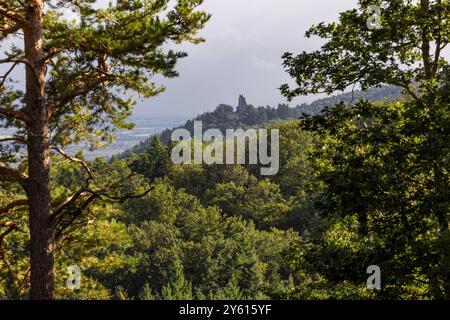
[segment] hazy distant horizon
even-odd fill
[[[167,91],[159,96],[139,103],[135,110],[134,117],[159,117],[165,118],[178,117],[186,120],[207,111],[211,111],[219,104],[237,106],[238,96],[243,93],[249,103],[255,106],[277,105],[286,102],[277,89],[282,84],[291,80],[282,67],[282,54],[287,51],[298,52],[317,49],[321,43],[316,39],[305,39],[304,34],[310,25],[324,21],[335,21],[338,17],[339,12],[355,7],[357,0],[325,0],[309,1],[287,0],[205,0],[204,10],[210,12],[213,16],[202,35],[206,38],[206,42],[199,45],[185,45],[178,48],[189,53],[188,57],[180,61],[177,68],[181,76],[174,79],[158,79],[157,83],[166,85]],[[291,106],[314,100],[317,97],[303,97],[292,101]]]
[[[243,93],[249,104],[256,106],[275,106],[287,102],[277,89],[281,84],[293,81],[283,69],[281,56],[288,51],[296,53],[318,49],[321,43],[318,39],[305,39],[304,34],[311,25],[324,21],[330,22],[337,20],[339,13],[356,6],[357,0],[318,0],[314,1],[280,0],[206,0],[202,9],[212,14],[212,18],[201,34],[207,42],[197,45],[178,45],[175,50],[186,51],[190,56],[181,60],[176,68],[181,77],[170,79],[158,77],[154,79],[157,84],[166,86],[167,90],[159,96],[142,101],[138,100],[138,104],[134,111],[133,118],[178,119],[185,121],[206,111],[212,111],[220,104],[237,105],[239,95]],[[290,105],[295,106],[304,102],[310,102],[322,96],[298,97]],[[23,82],[23,76],[19,67],[13,74],[19,84]],[[98,0],[100,5],[106,5],[110,0]],[[7,50],[5,45],[1,50]]]

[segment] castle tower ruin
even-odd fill
[[[240,95],[238,104],[237,111],[240,115],[243,115],[247,113],[248,103],[247,105],[246,98],[242,95]]]

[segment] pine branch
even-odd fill
[[[0,179],[2,179],[6,181],[13,181],[18,182],[25,188],[26,188],[28,181],[28,176],[22,173],[18,170],[4,165],[4,164],[0,163]]]
[[[22,28],[27,28],[30,26],[29,25],[23,16],[14,11],[12,11],[4,7],[0,6],[0,16],[2,16],[14,21]]]
[[[10,203],[4,207],[2,208],[0,208],[0,216],[9,214],[9,212],[13,209],[17,207],[24,206],[28,206],[28,200],[26,199],[19,199],[21,200],[16,200]]]
[[[73,157],[69,155],[63,150],[55,146],[51,146],[50,149],[56,151],[64,157],[69,160],[76,163],[80,164],[84,169],[87,173],[89,177],[86,182],[88,186],[90,180],[95,181],[94,177],[93,177],[91,169],[89,167],[86,162],[80,159]]]

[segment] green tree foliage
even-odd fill
[[[343,246],[336,246],[328,241],[323,253],[315,260],[330,273],[337,265],[326,266],[324,258],[334,251],[342,260],[335,262],[348,270],[348,274],[357,274],[361,271],[350,266],[378,264],[384,271],[384,294],[391,297],[428,297],[441,298],[446,297],[450,266],[448,262],[449,231],[448,224],[449,193],[438,183],[443,183],[448,186],[448,158],[449,154],[448,133],[445,125],[437,127],[437,123],[450,123],[448,103],[437,103],[430,117],[422,117],[423,121],[416,121],[424,111],[415,102],[384,105],[375,105],[362,102],[356,106],[350,108],[344,105],[333,108],[324,118],[307,121],[304,125],[321,134],[323,141],[321,148],[316,149],[313,158],[320,185],[325,191],[318,207],[327,215],[332,214],[339,220],[349,216],[357,218],[357,227],[350,231],[343,224],[340,232],[355,232],[352,240]],[[348,255],[337,253],[344,248],[350,250],[349,246],[355,246]],[[447,163],[437,171],[436,163]],[[438,175],[441,169],[446,173],[442,176]]]
[[[99,9],[95,0],[68,1],[46,0],[35,0],[27,1],[9,0],[0,2],[0,39],[7,47],[0,60],[6,71],[0,79],[0,126],[14,130],[13,136],[0,140],[0,179],[15,182],[23,188],[25,199],[8,204],[1,209],[6,213],[27,201],[30,224],[31,299],[52,299],[55,295],[55,267],[54,258],[58,237],[57,222],[66,210],[77,202],[85,200],[77,209],[82,211],[97,197],[108,192],[109,186],[104,185],[94,190],[92,174],[86,167],[88,179],[83,183],[84,187],[58,203],[50,187],[51,163],[51,151],[56,151],[72,161],[83,164],[82,160],[69,157],[61,148],[84,141],[91,149],[113,140],[115,128],[125,129],[133,127],[126,121],[136,101],[129,94],[136,93],[141,97],[149,98],[164,91],[151,79],[156,74],[168,77],[176,77],[175,63],[187,54],[165,49],[167,44],[179,44],[185,42],[198,43],[203,40],[196,35],[209,19],[209,15],[197,9],[203,0],[181,0],[174,2],[167,0],[147,1],[143,0],[111,2]],[[0,235],[7,235],[18,228],[14,221],[2,221]],[[18,82],[13,71],[23,72],[24,90]],[[15,156],[20,149],[26,152],[23,158]]]
[[[136,172],[143,175],[153,181],[153,180],[157,178],[161,178],[168,175],[172,171],[173,163],[171,159],[172,144],[163,144],[161,141],[159,136],[154,136],[152,139],[151,146],[149,149],[138,155],[136,160],[131,164],[131,168]]]
[[[222,130],[225,135],[225,129],[240,128],[259,127],[279,122],[288,119],[301,118],[303,114],[310,115],[319,115],[325,107],[329,107],[342,102],[349,103],[355,103],[361,96],[371,101],[376,101],[386,99],[393,100],[399,98],[401,92],[399,87],[389,86],[385,86],[378,88],[371,88],[363,92],[357,91],[347,92],[316,100],[310,103],[304,103],[295,107],[290,107],[286,104],[279,104],[277,108],[266,106],[260,106],[256,108],[251,105],[247,106],[247,113],[241,114],[228,105],[219,105],[213,112],[206,112],[188,121],[181,127],[189,130],[193,134],[194,121],[202,121],[204,131],[211,128]],[[124,152],[121,157],[125,158],[132,153],[141,153],[151,148],[154,137],[152,136],[135,146],[130,150]],[[167,129],[158,135],[163,143],[169,143],[173,129]]]
[[[369,1],[359,1],[360,8],[341,13],[339,22],[314,26],[307,32],[307,36],[319,36],[327,41],[321,50],[296,56],[287,53],[284,57],[289,74],[296,79],[298,87],[291,90],[287,85],[282,86],[282,92],[289,98],[310,93],[325,92],[329,93],[356,85],[363,89],[386,84],[402,87],[406,97],[400,102],[371,103],[362,97],[356,106],[341,104],[327,110],[323,116],[309,117],[302,123],[302,128],[319,134],[320,142],[311,155],[317,181],[312,184],[317,195],[317,207],[324,218],[322,235],[309,245],[301,245],[298,254],[290,258],[300,274],[317,272],[329,286],[336,286],[347,281],[354,285],[363,284],[366,277],[365,270],[369,265],[379,265],[383,273],[383,288],[376,296],[387,298],[449,298],[449,198],[449,125],[448,62],[442,54],[449,41],[450,5],[448,1],[377,1],[382,10],[381,28],[373,30],[367,28]]]
[[[128,258],[124,255],[125,249],[130,246],[132,237],[128,234],[125,224],[116,220],[122,212],[117,208],[117,204],[103,199],[95,199],[90,205],[89,210],[85,210],[81,216],[76,203],[71,204],[70,210],[55,223],[55,235],[61,245],[56,255],[55,272],[56,276],[55,285],[55,294],[57,298],[66,299],[109,299],[113,297],[114,292],[108,289],[108,282],[103,282],[100,273],[106,279],[116,270],[122,268],[132,268],[133,260]],[[18,209],[13,216],[19,229],[4,239],[3,248],[0,265],[0,297],[21,299],[28,297],[30,284],[29,236],[28,221],[26,213]],[[78,190],[80,184],[84,183],[84,170],[77,164],[55,156],[53,160],[52,183],[55,199],[65,198]],[[106,181],[116,181],[129,176],[130,172],[125,162],[110,164],[100,159],[91,164],[96,179],[100,177]],[[82,285],[80,290],[71,291],[67,287],[66,282],[70,275],[66,269],[72,265],[78,265],[82,271]],[[1,192],[0,200],[5,202],[21,196],[21,189],[5,188],[9,193]],[[127,186],[128,192],[132,192],[130,186],[139,185],[136,181],[137,177],[133,177]],[[148,186],[142,185],[135,191],[139,192]],[[114,192],[121,193],[126,191],[118,189]]]
[[[266,298],[285,289],[290,272],[281,254],[299,238],[295,233],[275,230],[259,231],[251,221],[247,222],[237,217],[228,217],[222,214],[218,207],[204,207],[195,196],[187,194],[182,190],[177,190],[167,181],[158,181],[153,192],[144,198],[133,200],[124,204],[124,211],[135,213],[130,221],[130,216],[125,216],[135,246],[128,253],[139,262],[134,270],[124,270],[115,276],[131,297],[170,299],[191,298],[191,296],[198,299],[236,298],[241,297],[249,299]]]
[[[394,85],[402,88],[413,98],[419,99],[415,83],[425,85],[423,81],[436,85],[439,80],[446,81],[445,70],[448,63],[444,58],[443,50],[448,44],[449,2],[428,0],[412,1],[397,0],[393,1],[375,1],[381,9],[381,28],[371,30],[366,26],[371,14],[367,8],[375,2],[368,0],[360,0],[358,9],[341,12],[339,22],[321,23],[310,28],[306,33],[306,37],[316,36],[327,41],[322,48],[311,53],[306,52],[296,55],[287,52],[284,56],[284,64],[288,72],[296,81],[297,87],[292,89],[286,84],[281,87],[282,94],[291,99],[296,96],[324,92],[331,95],[336,91],[343,91],[354,85],[359,85],[363,90],[384,85]]]
[[[309,93],[332,92],[354,86],[363,90],[339,95],[295,108],[280,104],[278,108],[242,106],[239,113],[226,104],[198,117],[206,126],[220,129],[266,125],[267,129],[280,129],[280,171],[275,177],[262,177],[254,165],[174,165],[170,158],[172,146],[165,141],[170,130],[142,145],[139,154],[87,161],[81,153],[70,157],[61,148],[75,141],[86,141],[92,146],[109,139],[114,127],[128,127],[125,121],[133,103],[121,99],[123,90],[131,89],[148,97],[160,91],[146,81],[153,72],[173,77],[175,61],[185,55],[161,50],[165,42],[199,41],[195,36],[209,16],[195,10],[200,1],[179,0],[174,10],[165,11],[167,1],[126,1],[94,12],[91,1],[79,1],[76,11],[83,19],[69,23],[57,12],[73,2],[45,2],[43,51],[48,52],[47,103],[61,103],[49,119],[37,118],[54,126],[51,144],[55,153],[50,153],[49,182],[55,243],[55,297],[63,299],[352,299],[448,299],[450,278],[449,184],[450,129],[449,68],[443,54],[448,43],[449,1],[376,1],[382,10],[382,29],[367,29],[367,6],[374,1],[360,1],[360,8],[341,13],[339,22],[314,26],[306,34],[327,40],[320,51],[285,56],[285,65],[298,87],[282,86],[282,92],[289,98]],[[0,299],[29,298],[32,268],[28,189],[31,157],[16,157],[23,139],[36,143],[26,116],[29,109],[21,108],[21,94],[6,82],[2,86],[1,125],[20,129],[14,136],[1,140],[0,193]],[[0,5],[2,39],[17,35],[24,2],[10,1]],[[366,267],[376,264],[382,268],[382,291],[368,290]],[[82,288],[71,291],[66,284],[70,265],[78,265],[82,272]],[[8,62],[20,63],[21,49],[13,48],[7,55]],[[104,77],[108,80],[100,86],[89,87]],[[304,111],[313,115],[295,120]],[[193,120],[184,126],[192,130]],[[311,111],[327,106],[321,113]],[[142,38],[125,36],[138,33]]]
[[[233,182],[222,184],[217,184],[214,189],[208,190],[205,196],[206,202],[211,205],[216,205],[222,208],[227,215],[238,215],[245,219],[254,221],[258,228],[263,229],[274,227],[280,227],[283,219],[290,209],[289,202],[282,196],[279,186],[266,179],[258,182],[247,187],[237,185]]]

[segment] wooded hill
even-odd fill
[[[215,110],[211,112],[206,112],[188,121],[182,126],[171,129],[167,129],[158,135],[163,143],[169,143],[172,131],[177,128],[184,128],[189,130],[193,134],[194,121],[203,121],[203,130],[207,130],[213,128],[220,129],[224,134],[226,129],[233,129],[255,127],[290,119],[299,118],[304,114],[309,115],[318,115],[322,113],[325,108],[334,106],[342,102],[350,104],[358,102],[361,97],[369,101],[394,100],[401,96],[401,89],[394,86],[384,86],[379,88],[373,88],[369,89],[364,92],[359,91],[347,92],[316,100],[310,103],[305,103],[292,108],[287,104],[279,104],[276,108],[269,106],[254,107],[252,104],[248,104],[243,96],[240,97],[237,108],[224,104],[217,106]],[[150,147],[154,137],[153,135],[119,156],[124,157],[131,152],[136,153],[140,153]]]

